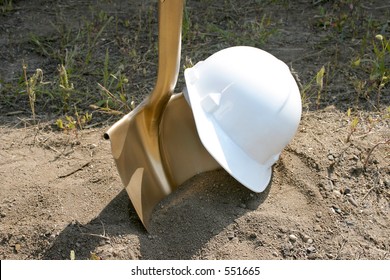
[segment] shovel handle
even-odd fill
[[[148,107],[152,114],[152,121],[159,122],[163,111],[176,85],[179,72],[181,47],[181,41],[182,21],[184,5],[184,0],[158,0],[159,17],[158,54],[158,72],[156,85],[149,98]]]

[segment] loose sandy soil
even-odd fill
[[[377,95],[357,100],[359,108],[355,113],[360,120],[356,130],[347,143],[351,128],[351,117],[347,116],[346,110],[354,105],[356,93],[351,85],[351,73],[346,70],[354,49],[360,48],[359,34],[353,37],[329,39],[331,26],[317,26],[319,6],[310,1],[294,1],[295,5],[268,1],[266,5],[253,1],[242,1],[242,6],[236,8],[235,14],[228,9],[225,16],[216,1],[188,1],[189,10],[193,16],[193,26],[206,22],[206,3],[217,12],[213,22],[223,23],[238,15],[243,22],[252,18],[255,12],[271,14],[279,32],[271,37],[263,47],[293,67],[303,83],[310,81],[322,65],[338,65],[326,82],[326,94],[319,105],[305,108],[297,135],[284,151],[274,168],[272,183],[264,193],[256,194],[243,187],[222,169],[194,176],[155,208],[149,233],[144,229],[122,186],[110,150],[110,143],[101,136],[118,117],[94,113],[95,126],[83,130],[64,132],[56,128],[52,112],[39,112],[39,100],[37,104],[39,124],[32,124],[26,95],[12,99],[13,105],[0,100],[0,259],[69,259],[73,249],[77,259],[99,258],[104,259],[390,259],[390,195],[389,144],[379,144],[389,139],[389,119],[385,111],[389,104],[389,86],[383,88],[380,107],[372,107]],[[55,21],[60,8],[70,22],[78,22],[77,14],[89,5],[83,1],[38,1],[16,1],[14,10],[0,15],[0,82],[1,98],[8,96],[6,84],[17,81],[21,74],[21,60],[27,60],[30,68],[55,68],[58,63],[33,51],[27,34],[33,32],[43,35],[52,32],[48,19]],[[389,37],[388,8],[378,9],[384,1],[351,1],[356,5],[352,9],[362,9],[362,18],[374,16],[385,34]],[[138,9],[148,11],[149,4],[118,5],[119,1],[97,1],[106,12],[129,18],[129,25],[136,24],[137,17],[129,15]],[[207,44],[214,51],[221,47],[222,38],[206,33]],[[194,56],[189,44],[183,44],[183,53],[191,53],[194,61],[208,57],[201,52]],[[333,12],[330,1],[317,1]],[[100,49],[104,58],[105,46]],[[105,41],[111,40],[108,33]],[[378,120],[373,124],[367,120]]]

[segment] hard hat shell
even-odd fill
[[[208,151],[222,167],[241,183],[254,192],[262,192],[268,185],[271,179],[272,171],[272,166],[278,159],[281,152],[294,136],[298,127],[301,115],[301,101],[299,89],[287,65],[272,55],[258,48],[243,46],[238,46],[222,50],[212,55],[205,60],[198,63],[193,67],[185,70],[185,78],[187,90],[185,94],[192,109],[198,133],[202,143]]]

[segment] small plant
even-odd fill
[[[312,96],[316,94],[316,102],[317,108],[319,107],[322,93],[324,89],[324,77],[326,73],[325,68],[325,66],[322,66],[321,68],[312,79],[311,81],[304,86],[301,87],[301,95],[303,107],[309,107]]]
[[[78,125],[80,129],[83,129],[85,124],[89,123],[92,119],[92,114],[91,114],[87,112],[85,114],[81,115],[80,115],[75,106],[75,114],[77,122]]]
[[[67,70],[64,65],[63,66],[62,64],[58,66],[59,80],[59,88],[60,86],[62,93],[63,109],[66,113],[69,109],[69,100],[71,91],[74,90],[74,86],[72,82],[70,84]]]
[[[389,81],[390,77],[390,71],[389,66],[386,62],[390,53],[390,42],[382,35],[379,34],[375,36],[376,40],[380,42],[380,47],[375,41],[373,44],[373,49],[375,56],[372,62],[372,71],[370,77],[371,80],[377,80],[381,81],[380,86],[383,87]]]
[[[72,130],[76,128],[76,122],[73,117],[67,116],[65,116],[65,123],[63,119],[60,119],[62,118],[56,120],[56,124],[59,129],[64,130]]]
[[[106,109],[110,109],[111,107],[115,107],[115,109],[123,110],[124,108],[127,113],[133,109],[133,102],[129,104],[128,99],[125,88],[129,82],[125,75],[121,74],[124,70],[124,66],[120,65],[117,72],[115,74],[111,74],[109,68],[109,55],[107,48],[103,68],[103,85],[97,83],[102,92],[107,97],[97,103],[96,107],[101,107],[104,105]]]
[[[272,25],[271,17],[267,16],[264,14],[260,20],[255,20],[244,23],[243,28],[244,26],[244,30],[248,30],[248,32],[244,32],[243,41],[239,42],[241,44],[248,44],[253,45],[253,44],[258,47],[260,47],[264,45],[270,37],[276,33],[277,33],[277,29],[273,28]],[[245,40],[246,36],[247,37],[251,38],[249,40]]]
[[[71,250],[70,253],[70,260],[75,260],[76,259],[75,255],[75,251],[73,250]]]
[[[105,109],[107,110],[111,110],[111,107],[115,107],[119,109],[120,110],[125,109],[126,113],[134,109],[134,103],[133,99],[130,103],[130,106],[125,94],[123,91],[117,92],[116,93],[116,94],[111,93],[109,90],[102,85],[98,83],[98,85],[104,94],[106,94],[107,98],[98,102],[96,106],[101,108],[104,104]],[[120,86],[121,90],[122,89],[124,87]],[[113,78],[117,79],[114,75]]]
[[[368,58],[355,58],[352,63],[353,67],[362,69],[369,74],[369,78],[357,82],[355,87],[359,93],[364,92],[365,97],[368,98],[371,92],[376,92],[377,96],[376,102],[378,107],[380,104],[380,98],[382,91],[389,82],[390,80],[390,69],[389,65],[390,57],[390,41],[386,39],[383,35],[379,34],[375,36],[375,40],[372,45],[372,53],[364,56]]]
[[[5,12],[12,11],[13,7],[13,3],[12,2],[14,1],[10,0],[0,0],[0,9],[3,13]]]
[[[346,142],[349,143],[351,139],[351,136],[356,132],[358,124],[359,124],[359,119],[356,115],[351,121],[351,109],[350,107],[347,111],[347,117],[348,117],[350,121],[349,132],[347,136]]]
[[[36,71],[28,80],[27,73],[27,66],[24,62],[23,64],[23,70],[24,80],[26,88],[26,92],[27,92],[29,98],[29,102],[34,122],[35,122],[36,115],[35,111],[36,93],[36,86],[43,83],[43,71],[40,69],[36,69]]]
[[[320,70],[317,72],[316,77],[317,93],[317,97],[316,101],[317,109],[319,106],[321,97],[321,93],[323,90],[324,84],[324,80],[325,68],[323,65]]]
[[[184,65],[182,66],[184,66],[184,70],[190,68],[192,68],[194,65],[190,57],[186,56],[185,59]]]
[[[69,82],[68,73],[64,65],[62,65],[62,64],[58,66],[58,70],[60,79],[60,83],[59,86],[66,91],[70,91],[74,89],[74,85],[73,84]]]
[[[56,124],[59,129],[67,131],[73,131],[79,129],[83,129],[85,125],[85,124],[89,123],[92,119],[92,114],[91,114],[87,112],[84,114],[79,114],[76,107],[75,108],[74,118],[73,116],[65,115],[64,119],[60,118],[56,120]]]
[[[362,35],[363,32],[372,31],[373,20],[367,18],[360,4],[356,3],[357,1],[346,0],[348,1],[312,1],[320,4],[319,7],[318,14],[314,18],[314,25],[328,31],[336,34],[339,40],[344,40],[350,37],[354,38]]]

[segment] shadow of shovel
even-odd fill
[[[181,32],[184,0],[160,0],[158,4],[159,12],[159,48],[158,75],[156,85],[149,97],[145,100],[131,112],[116,123],[106,132],[105,138],[110,139],[112,151],[122,182],[139,217],[146,229],[148,230],[152,212],[155,206],[186,180],[197,174],[219,168],[219,164],[211,157],[200,142],[191,110],[182,94],[172,94],[178,78],[181,47]]]

